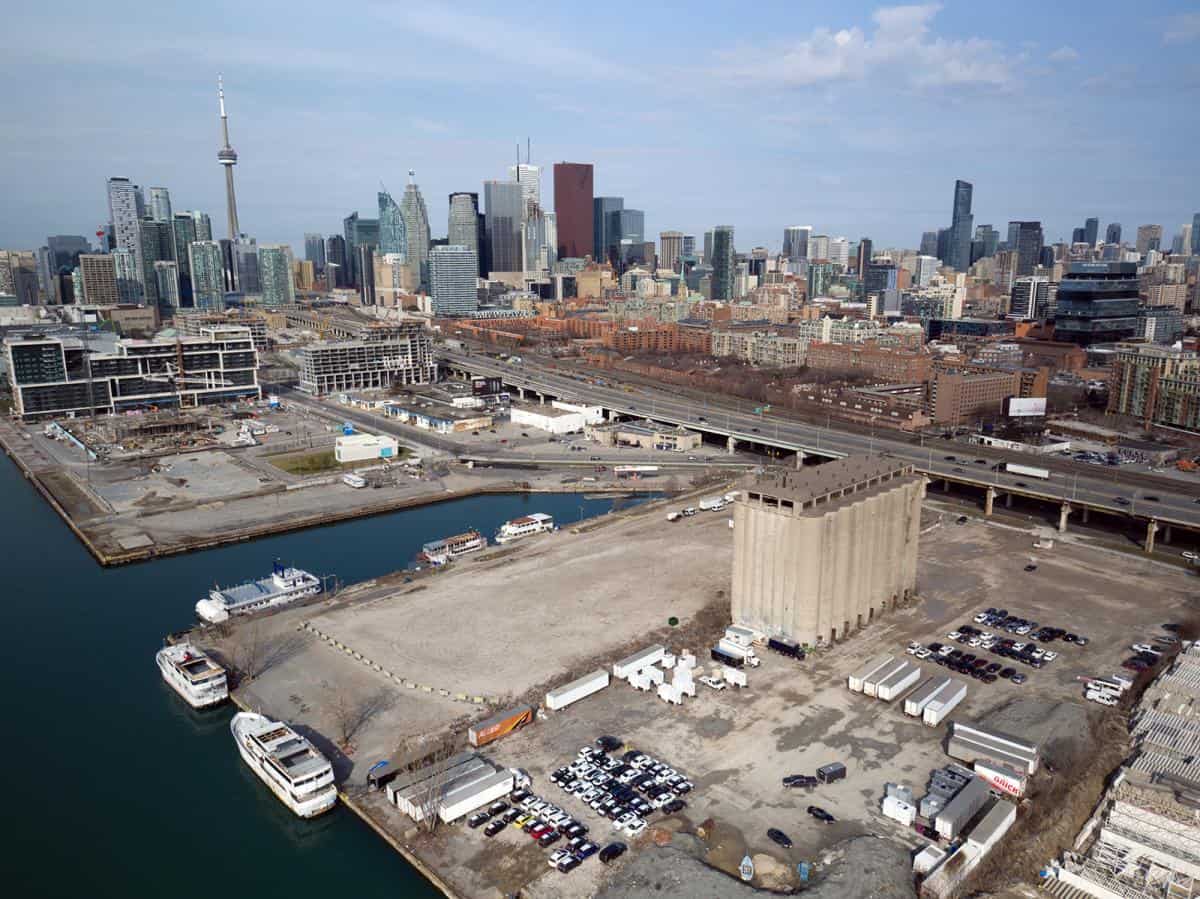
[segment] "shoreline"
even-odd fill
[[[396,499],[368,506],[272,521],[230,533],[216,534],[207,538],[162,546],[154,545],[108,554],[95,544],[84,530],[76,523],[12,442],[12,431],[0,426],[0,447],[99,564],[106,568],[138,563],[309,529],[339,524],[349,521],[478,496],[497,495],[575,494],[584,492],[578,485],[565,485],[561,488],[521,486],[508,482]],[[661,487],[623,485],[618,488],[589,483],[586,492],[596,494],[633,495],[664,492]]]

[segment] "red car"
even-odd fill
[[[547,825],[543,824],[534,828],[529,832],[529,836],[533,839],[537,840],[549,833],[554,829]]]

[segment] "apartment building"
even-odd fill
[[[418,321],[398,324],[374,324],[362,327],[355,339],[313,342],[301,348],[300,389],[311,394],[321,395],[349,390],[431,383],[436,381],[437,369],[430,335]]]

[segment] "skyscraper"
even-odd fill
[[[1090,217],[1085,220],[1084,231],[1084,241],[1094,248],[1098,240],[1099,219],[1095,217]]]
[[[209,241],[213,239],[211,221],[207,213],[200,211],[193,211],[189,214],[193,217],[194,223],[195,239],[199,241]],[[187,252],[186,246],[182,251]]]
[[[63,269],[73,269],[78,263],[78,259],[81,254],[90,253],[90,245],[86,238],[76,235],[55,235],[47,238],[47,244],[50,254],[50,261],[52,273],[56,274]]]
[[[856,262],[855,269],[858,274],[861,282],[873,257],[873,247],[872,242],[868,237],[864,237],[859,240],[856,255]]]
[[[117,301],[122,304],[141,304],[145,298],[144,289],[142,281],[144,274],[137,262],[137,257],[132,250],[118,248],[111,252],[116,283]],[[89,299],[89,303],[94,302]]]
[[[808,249],[812,226],[788,226],[784,231],[782,253],[784,257],[794,261],[808,258]]]
[[[1151,224],[1139,226],[1136,235],[1136,251],[1143,256],[1152,250],[1160,250],[1162,243],[1162,225]]]
[[[232,244],[233,257],[234,289],[245,295],[263,294],[263,284],[260,271],[259,250],[255,239],[242,236]],[[290,248],[288,252],[290,259]]]
[[[147,303],[156,303],[158,299],[158,279],[155,269],[155,263],[161,261],[174,261],[174,245],[172,224],[168,221],[143,218],[139,224],[141,251],[143,292]]]
[[[447,234],[447,245],[465,246],[476,255],[477,263],[479,250],[478,229],[479,212],[478,203],[478,194],[473,192],[456,192],[449,195]]]
[[[976,227],[975,239],[980,242],[980,254],[977,258],[989,258],[994,256],[999,246],[999,232],[989,224],[984,224]]]
[[[407,261],[414,276],[414,282],[419,281],[421,289],[429,291],[429,255],[431,235],[426,204],[415,181],[415,171],[410,169],[408,173],[409,179],[400,205],[404,220],[407,240]]]
[[[367,247],[372,254],[379,241],[379,219],[362,219],[356,211],[345,218],[343,223],[347,270],[346,286],[361,287],[364,282],[363,271],[361,264],[364,258],[359,251],[361,247]]]
[[[332,280],[327,277],[327,284],[329,288],[349,286],[349,274],[345,238],[341,235],[332,235],[325,239],[325,258],[327,267],[333,267],[334,271]]]
[[[236,239],[240,232],[236,204],[233,175],[233,166],[238,162],[238,155],[229,142],[227,118],[224,101],[222,77],[218,75],[218,84],[219,104],[223,145],[218,152],[218,162],[224,168],[226,189],[228,232],[228,239],[232,240]]]
[[[1009,249],[1016,251],[1016,266],[1013,274],[1013,278],[1031,275],[1039,264],[1043,242],[1043,233],[1040,221],[1009,221]]]
[[[696,239],[694,235],[684,235],[682,242],[682,255],[687,258],[694,260],[696,253]]]
[[[150,187],[149,192],[149,216],[156,221],[170,223],[173,217],[169,192],[166,187]]]
[[[926,231],[922,233],[919,249],[919,254],[933,257],[937,257],[938,253],[938,230]]]
[[[808,258],[811,260],[818,260],[829,261],[829,256],[830,240],[827,235],[819,234],[809,236],[808,249]]]
[[[313,263],[315,273],[320,274],[324,272],[325,264],[325,241],[320,233],[305,233],[305,260]]]
[[[734,279],[736,272],[734,242],[734,227],[727,225],[718,225],[712,231],[712,254],[711,299],[728,301],[734,298]]]
[[[623,208],[610,213],[606,225],[606,232],[611,254],[615,257],[615,263],[622,267],[625,253],[622,247],[627,244],[640,244],[644,242],[644,212],[639,210]]]
[[[1055,339],[1073,342],[1082,346],[1117,341],[1131,337],[1137,332],[1139,299],[1139,284],[1136,263],[1112,262],[1089,262],[1071,264],[1059,285],[1055,318]]]
[[[159,307],[164,313],[169,314],[180,308],[181,302],[179,271],[175,261],[155,261],[154,266],[156,289]]]
[[[484,181],[484,197],[486,212],[486,227],[491,273],[511,273],[523,271],[522,240],[523,200],[521,187],[516,181]],[[560,233],[560,247],[563,240]]]
[[[1120,243],[1122,231],[1120,223],[1110,223],[1106,229],[1105,244],[1115,245]]]
[[[601,263],[610,260],[610,249],[618,242],[611,238],[608,229],[609,215],[624,208],[624,199],[620,197],[596,197],[593,201],[593,245],[592,254],[594,262]]]
[[[199,310],[212,311],[221,311],[223,307],[224,279],[222,254],[220,245],[214,241],[204,241],[198,240],[191,243],[188,248],[192,287],[193,307]]]
[[[79,258],[79,269],[81,277],[82,297],[76,296],[76,302],[97,305],[108,305],[115,304],[121,299],[116,279],[115,259],[113,254],[81,254]]]
[[[683,253],[683,233],[679,231],[662,231],[659,237],[660,248],[659,253],[659,265],[663,268],[668,268],[675,271],[679,271],[679,260]]]
[[[395,254],[407,257],[408,248],[407,233],[404,217],[400,207],[387,191],[379,191],[378,198],[379,238],[378,249],[381,254]]]
[[[478,306],[476,279],[477,263],[475,254],[467,245],[449,244],[432,248],[430,254],[430,266],[432,311],[435,316],[460,315],[476,310]]]
[[[126,250],[133,254],[136,272],[142,272],[141,247],[137,194],[139,189],[127,178],[121,177],[108,178],[107,187],[110,221],[113,229],[114,245],[116,249]],[[139,283],[144,275],[136,274]]]
[[[593,165],[561,162],[554,165],[554,210],[556,215],[558,235],[558,259],[584,258],[594,249],[593,202]]]
[[[1200,255],[1200,213],[1195,213],[1193,218],[1192,227],[1192,236],[1190,252],[1193,255]]]
[[[185,298],[190,290],[190,269],[188,249],[191,243],[198,239],[194,213],[185,213],[174,214],[172,223],[173,227],[172,241],[173,257],[176,262],[181,279],[181,289]]]
[[[292,255],[289,247],[282,245],[264,245],[257,248],[257,261],[258,275],[261,285],[262,302],[264,306],[273,307],[295,303],[295,293],[292,275]]]
[[[541,207],[540,190],[540,181],[541,167],[527,163],[522,163],[509,167],[509,180],[515,181],[521,184],[523,198],[528,209],[530,202]]]
[[[970,266],[970,245],[973,228],[973,217],[971,213],[973,186],[969,182],[957,180],[955,184],[951,226],[947,248],[947,256],[944,260],[947,265],[961,272],[965,272]]]

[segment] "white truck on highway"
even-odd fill
[[[1050,479],[1050,471],[1043,468],[1018,464],[1009,462],[1004,462],[1004,469],[1007,473],[1044,480]]]

